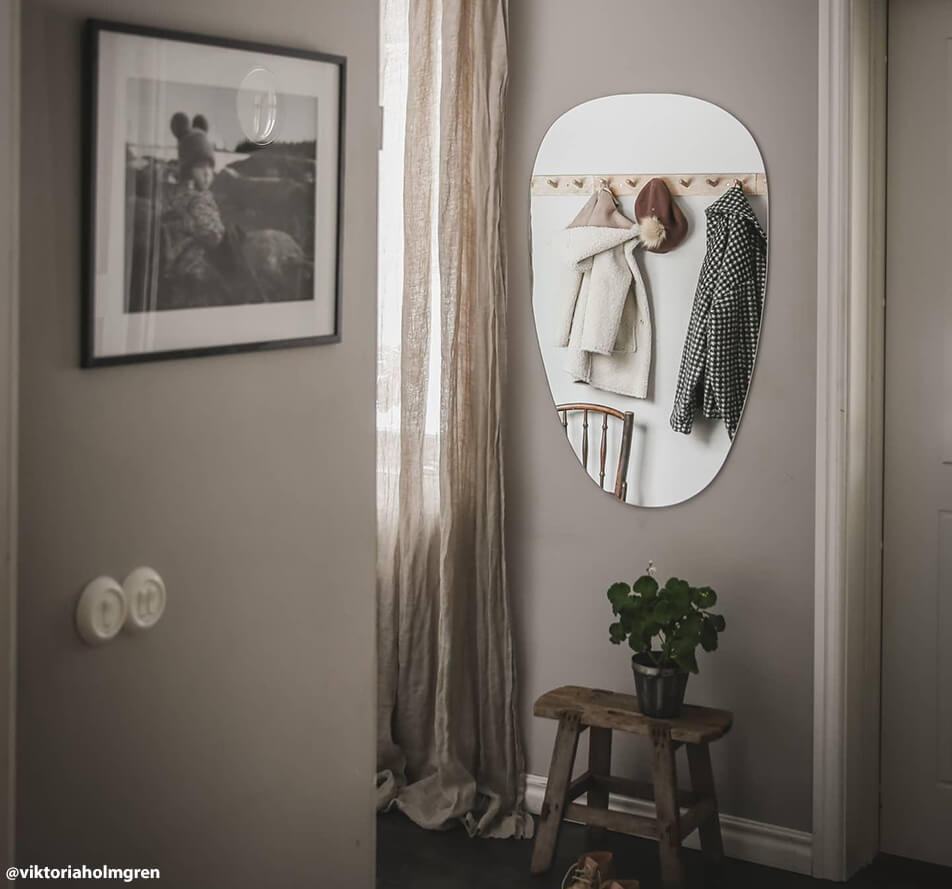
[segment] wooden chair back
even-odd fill
[[[601,489],[605,490],[606,463],[607,457],[607,437],[609,417],[622,421],[622,432],[613,493],[618,500],[625,501],[627,497],[627,479],[632,443],[634,417],[633,412],[617,410],[608,406],[589,403],[567,403],[556,405],[557,413],[568,438],[568,413],[573,412],[582,412],[581,461],[586,472],[590,474],[589,465],[590,440],[589,431],[589,415],[601,416],[601,431],[599,451],[599,472],[598,481]]]

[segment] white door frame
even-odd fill
[[[819,0],[817,377],[814,686],[813,875],[843,881],[874,857],[879,848],[880,699],[885,241],[885,206],[886,0]]]
[[[4,870],[14,863],[15,817],[15,773],[17,514],[17,457],[18,347],[19,333],[18,304],[19,128],[20,0],[0,0],[0,866]]]

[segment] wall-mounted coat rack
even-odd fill
[[[535,196],[545,196],[589,194],[599,187],[606,186],[616,195],[636,195],[651,178],[660,178],[665,181],[671,194],[684,196],[721,194],[729,188],[735,180],[739,180],[745,193],[751,195],[767,195],[766,173],[735,173],[690,173],[668,174],[646,173],[553,175],[535,175],[531,181],[531,194]]]

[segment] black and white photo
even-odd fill
[[[254,348],[332,342],[340,339],[338,256],[344,61],[336,57],[90,22],[88,36],[89,223],[87,292],[83,336],[83,362],[85,366]]]

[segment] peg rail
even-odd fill
[[[765,173],[738,172],[734,173],[694,173],[662,174],[640,173],[557,175],[534,175],[531,180],[530,194],[535,196],[581,195],[590,194],[604,184],[617,196],[637,194],[651,178],[663,179],[672,195],[687,196],[719,195],[725,192],[735,180],[740,180],[744,192],[749,195],[764,195],[768,193]]]

